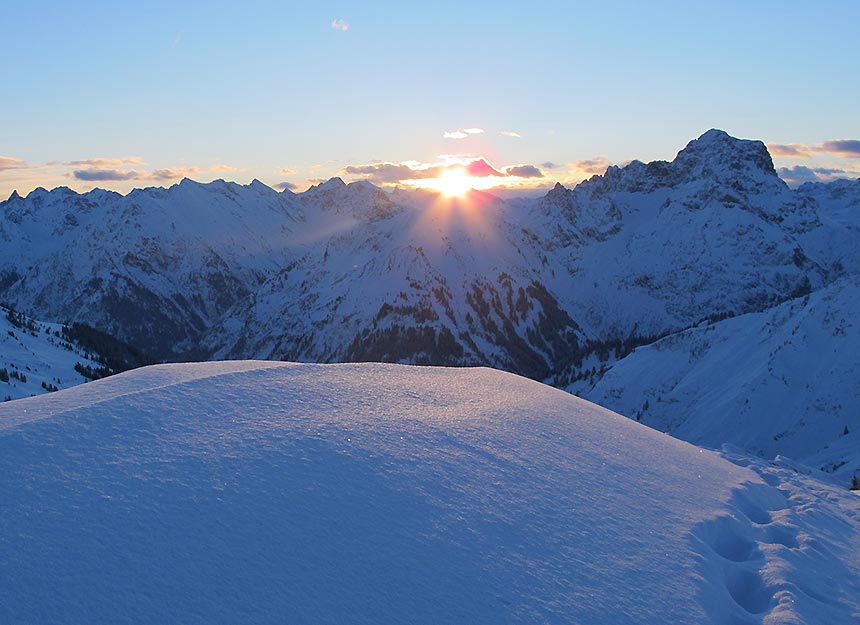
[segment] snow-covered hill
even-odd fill
[[[860,356],[860,276],[841,279],[821,290],[760,313],[749,314],[694,328],[640,348],[614,365],[593,387],[582,381],[570,388],[585,398],[685,440],[714,448],[728,442],[769,459],[780,454],[840,476],[845,487],[854,475],[860,475]]]
[[[860,618],[860,499],[843,489],[834,489],[787,468],[701,450],[542,384],[489,369],[450,369],[376,365],[297,365],[240,361],[148,367],[50,395],[0,405],[0,621],[11,623],[466,623],[794,623],[846,625]]]

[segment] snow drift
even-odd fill
[[[495,370],[423,368],[392,365],[300,365],[242,361],[148,367],[53,394],[0,405],[0,621],[12,623],[656,623],[851,623],[858,618],[858,499],[779,466],[761,464],[741,456],[728,460],[669,437],[558,390]]]

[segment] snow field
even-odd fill
[[[159,622],[164,623],[676,623],[850,623],[857,613],[857,501],[785,469],[695,448],[555,389],[495,370],[426,368],[391,365],[299,365],[245,361],[148,367],[61,392],[0,406],[0,622],[59,623]],[[825,587],[812,576],[817,569],[833,572]]]

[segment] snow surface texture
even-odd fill
[[[9,623],[555,623],[855,624],[860,616],[858,498],[777,464],[765,464],[730,451],[725,458],[664,435],[556,389],[494,370],[425,368],[390,365],[310,365],[239,361],[148,367],[50,395],[0,405],[0,622]]]
[[[860,476],[860,411],[856,402],[860,395],[860,279],[854,276],[836,281],[827,288],[760,313],[749,314],[697,327],[639,348],[611,368],[593,388],[571,387],[578,395],[692,443],[717,448],[728,442],[768,459],[780,454],[833,474],[845,488],[855,474]]]

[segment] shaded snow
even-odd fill
[[[424,368],[389,365],[297,365],[245,361],[148,367],[58,393],[0,405],[0,622],[62,623],[101,622],[194,623],[852,623],[858,617],[858,500],[786,468],[756,463],[738,454],[723,458],[661,434],[556,389],[494,370]]]
[[[860,415],[856,401],[860,394],[860,326],[860,278],[853,276],[836,281],[829,287],[761,313],[750,314],[694,328],[640,348],[613,366],[593,388],[577,390],[581,396],[631,417],[639,416],[643,423],[694,443],[717,448],[727,442],[769,459],[780,454],[838,475],[846,488],[852,475],[860,473]]]

